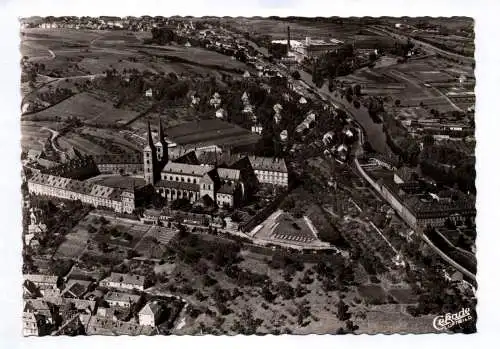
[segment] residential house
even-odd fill
[[[37,286],[41,293],[44,294],[46,290],[58,290],[58,277],[54,275],[31,274],[24,274],[24,280],[32,282],[35,286]]]
[[[141,218],[140,219],[142,223],[147,224],[158,225],[160,221],[161,211],[159,210],[152,209],[148,209],[146,210],[145,210]]]
[[[108,293],[104,296],[104,300],[108,303],[110,307],[116,307],[129,308],[138,303],[142,296],[135,294],[129,293],[125,293],[112,291]]]
[[[53,324],[53,318],[51,309],[48,303],[43,299],[28,299],[24,301],[24,307],[23,311],[25,312],[32,313],[38,316],[39,322],[43,321],[47,324]]]
[[[111,308],[99,307],[96,312],[96,316],[100,318],[107,319],[109,319],[113,321],[117,321],[117,318],[115,314],[115,309]]]
[[[126,274],[112,272],[110,276],[100,281],[99,285],[103,287],[131,290],[138,290],[143,291],[145,283],[145,276]]]
[[[256,124],[251,127],[251,132],[253,133],[257,133],[255,134],[261,135],[263,130],[263,126],[260,124]]]
[[[40,291],[36,285],[32,282],[28,280],[25,280],[23,284],[23,297],[26,298],[35,298],[42,297],[42,295]]]
[[[38,336],[39,334],[39,328],[37,318],[35,314],[31,312],[23,312],[22,321],[23,319],[23,335],[26,336]]]
[[[153,301],[148,303],[140,310],[138,314],[139,320],[139,324],[143,326],[149,326],[153,327],[157,325],[160,318],[162,314],[162,308],[158,301]]]
[[[65,289],[61,292],[62,297],[71,298],[82,298],[87,292],[89,288],[92,283],[91,281],[81,280],[68,280],[66,284],[67,285]]]
[[[215,116],[216,114],[216,118],[221,119],[225,119],[227,116],[227,112],[222,108],[220,108],[216,111]]]

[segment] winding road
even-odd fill
[[[56,141],[57,137],[59,137],[60,133],[52,129],[48,128],[44,126],[43,128],[42,126],[42,130],[46,130],[50,132],[51,132],[52,136],[51,137],[51,144],[54,150],[55,150],[59,153],[64,154],[66,153],[57,147]]]

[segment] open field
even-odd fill
[[[291,27],[290,28],[292,39],[303,39],[307,36],[318,38],[335,38],[341,40],[345,40],[357,34],[361,28],[358,25],[349,23],[343,25],[332,23],[297,22],[282,20],[276,20],[261,18],[238,18],[234,19],[222,19],[221,21],[230,25],[236,29],[258,35],[269,35],[274,39],[285,39],[287,34],[287,26]]]
[[[106,153],[106,149],[103,148],[75,134],[70,133],[63,136],[57,137],[57,143],[63,151],[67,151],[72,148],[75,149],[83,154],[94,155],[98,155]]]
[[[454,86],[458,84],[458,78],[453,65],[449,65],[441,64],[440,61],[433,57],[416,60],[411,60],[405,63],[399,63],[388,61],[387,64],[376,66],[372,69],[366,68],[361,69],[347,76],[338,79],[351,84],[361,84],[363,94],[387,97],[386,104],[391,107],[396,100],[400,101],[401,106],[406,107],[417,107],[422,104],[428,108],[437,110],[442,113],[458,110],[459,107],[438,88],[434,87],[443,84],[450,86]],[[461,103],[462,106],[468,103]]]
[[[52,56],[51,55],[47,47],[47,46],[42,43],[35,40],[26,40],[21,42],[20,47],[20,51],[22,56],[32,57],[45,58],[49,58]]]
[[[216,68],[219,67],[225,69],[234,69],[249,70],[250,68],[240,61],[231,59],[231,57],[212,51],[197,47],[188,47],[177,45],[158,46],[154,45],[142,45],[140,51],[159,57],[174,58],[178,58],[199,65],[211,66]]]
[[[61,117],[62,120],[74,117],[79,118],[82,122],[101,123],[105,124],[114,123],[124,123],[134,118],[137,114],[136,112],[115,108],[110,101],[99,99],[93,94],[86,92],[82,92],[67,99],[49,108],[31,115],[40,118],[53,118],[57,116]]]
[[[49,128],[57,131],[60,127],[64,126],[61,123],[44,121],[30,121],[22,120],[21,123],[21,145],[23,149],[40,149],[41,151],[42,144],[46,142],[49,137],[51,133],[46,129]]]
[[[142,152],[143,148],[138,145],[137,143],[127,140],[122,133],[117,133],[115,130],[101,129],[86,127],[81,131],[86,135],[90,135],[94,137],[100,138],[107,142],[117,145],[124,150],[128,150],[129,151],[133,150]]]
[[[23,149],[26,150],[33,149],[37,149],[41,150],[45,141],[47,140],[50,135],[50,132],[46,130],[41,130],[40,127],[34,126],[22,126],[21,135],[21,144]]]
[[[75,132],[69,132],[56,138],[57,145],[64,151],[74,148],[82,154],[94,155],[111,154],[130,154],[142,152],[143,147],[139,146],[139,144],[129,141],[123,133],[104,129],[96,130],[95,128],[85,127]]]
[[[102,73],[106,68],[114,68],[121,73],[125,69],[136,69],[140,71],[148,71],[167,74],[171,72],[179,73],[192,71],[202,74],[216,71],[207,66],[212,65],[216,68],[246,69],[246,65],[227,56],[199,48],[186,48],[182,46],[169,46],[165,49],[161,46],[147,46],[141,45],[143,39],[150,37],[151,33],[146,33],[122,31],[101,31],[61,29],[27,29],[22,32],[21,54],[44,64],[47,71],[57,71],[60,76],[67,77]],[[186,62],[162,62],[154,58],[158,55],[161,56],[167,54],[181,59]],[[149,54],[138,53],[138,50],[143,50]],[[49,50],[53,51],[54,57],[50,54]]]

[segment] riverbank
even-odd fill
[[[335,92],[330,92],[326,83],[320,88],[316,87],[312,80],[312,75],[301,69],[299,72],[302,80],[307,84],[315,89],[318,93],[332,101],[336,107],[344,110],[358,122],[363,129],[366,136],[366,140],[370,143],[375,151],[382,154],[386,154],[392,151],[387,144],[386,135],[383,129],[383,124],[378,124],[373,121],[365,107],[361,106],[358,108],[342,99],[339,94],[335,95]]]

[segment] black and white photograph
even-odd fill
[[[251,335],[476,333],[477,314],[475,76],[475,20],[471,17],[414,17],[410,11],[406,17],[321,17],[285,16],[251,17],[146,15],[140,16],[31,16],[19,17],[20,111],[20,164],[22,209],[22,284],[14,285],[22,299],[22,318],[17,320],[24,336]],[[8,233],[21,239],[21,231]]]

